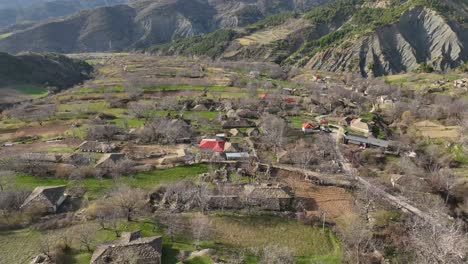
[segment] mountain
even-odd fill
[[[85,52],[92,51],[113,51],[146,47],[150,45],[167,42],[174,39],[209,33],[219,28],[236,27],[246,26],[270,15],[287,10],[304,11],[332,0],[185,0],[138,0],[131,1],[130,5],[121,5],[84,10],[71,16],[53,21],[36,24],[32,27],[20,28],[13,32],[6,32],[0,36],[0,51],[15,53],[23,51]]]
[[[49,51],[69,53],[131,50],[140,49],[166,55],[199,55],[231,60],[241,60],[272,61],[289,67],[302,66],[319,71],[348,72],[357,73],[363,76],[377,76],[410,71],[443,71],[463,64],[468,61],[468,4],[465,0],[241,0],[130,0],[129,5],[118,5],[85,10],[65,18],[26,27],[17,26],[15,31],[0,35],[0,51],[15,53],[23,51]]]
[[[236,60],[244,59],[253,60],[273,61],[286,66],[304,66],[318,71],[347,72],[359,73],[364,76],[377,76],[409,71],[426,70],[434,70],[441,71],[458,66],[468,61],[468,3],[463,0],[451,0],[443,1],[427,0],[389,1],[339,0],[314,9],[304,14],[290,13],[279,14],[240,29],[222,29],[206,35],[185,39],[179,39],[169,43],[154,46],[150,50],[161,54],[206,55],[216,58]]]
[[[23,4],[17,4],[13,6],[0,3],[0,29],[18,24],[28,23],[30,26],[31,22],[40,21],[63,16],[67,16],[84,9],[128,3],[128,0],[54,0],[52,1],[33,1],[29,2],[23,1]]]
[[[88,64],[82,61],[69,58],[63,55],[55,54],[42,54],[26,53],[15,56],[5,53],[0,53],[0,87],[4,87],[12,85],[26,85],[53,86],[61,89],[72,86],[89,78],[92,72],[92,67]]]

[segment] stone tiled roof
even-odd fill
[[[64,194],[65,190],[66,190],[66,186],[51,186],[47,187],[36,187],[33,191],[22,204],[21,207],[23,207],[27,205],[35,200],[40,197],[45,197],[48,202],[52,205],[56,205],[57,203]]]
[[[122,234],[122,239],[103,244],[97,247],[91,259],[91,264],[113,263],[117,264],[121,263],[125,263],[125,257],[130,257],[139,263],[156,264],[161,264],[162,244],[162,237],[153,237],[141,238],[141,233],[137,232],[133,232],[129,234],[127,233]]]
[[[93,141],[84,141],[81,145],[80,143],[79,149],[83,151],[98,152],[106,153],[115,150],[115,145],[101,142]]]
[[[255,186],[249,185],[251,186],[245,186],[246,195],[250,198],[259,199],[285,199],[292,198],[291,194],[284,187],[268,186]]]

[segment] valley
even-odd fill
[[[413,263],[468,264],[468,29],[468,6],[465,0],[141,0],[78,0],[21,0],[14,4],[0,0],[0,263],[61,264],[213,264]]]

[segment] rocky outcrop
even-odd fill
[[[407,11],[401,17],[398,23],[382,27],[354,42],[345,42],[338,46],[326,49],[314,55],[307,64],[308,68],[327,71],[346,71],[359,73],[365,76],[377,76],[415,70],[423,63],[430,65],[436,70],[443,71],[458,66],[468,60],[468,30],[459,26],[455,23],[447,20],[435,12],[426,8],[418,7]]]

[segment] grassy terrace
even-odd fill
[[[187,178],[191,178],[207,171],[208,169],[206,165],[195,165],[191,166],[183,166],[162,170],[157,170],[150,172],[144,172],[129,176],[125,176],[120,179],[120,181],[133,187],[137,187],[149,190],[160,184],[175,182]],[[15,178],[15,183],[17,188],[31,190],[38,186],[44,186],[65,185],[72,186],[72,183],[66,179],[48,178],[41,178],[25,175],[21,175]],[[102,195],[114,185],[114,181],[111,179],[104,179],[100,180],[95,178],[87,178],[81,181],[83,185],[87,190],[87,197],[90,199],[95,199]]]
[[[48,90],[42,87],[38,87],[34,86],[22,85],[24,86],[16,86],[14,89],[26,95],[33,96],[31,97],[37,98],[45,96],[48,94]],[[0,38],[1,40],[1,36]]]
[[[227,249],[239,250],[243,249],[247,250],[273,244],[285,246],[296,249],[297,263],[303,264],[308,263],[325,263],[330,264],[341,263],[341,247],[336,238],[329,230],[304,225],[296,221],[267,215],[248,216],[240,214],[211,214],[210,217],[214,231],[210,239],[201,243],[201,248],[213,248],[221,252]],[[41,234],[46,234],[51,237],[58,239],[62,233],[67,233],[74,237],[78,237],[80,225],[51,231],[40,232],[30,229],[23,229],[14,231],[0,232],[0,258],[7,263],[24,263],[30,260],[40,249]],[[179,250],[195,250],[191,236],[187,230],[177,236],[173,243],[165,233],[164,229],[149,218],[144,218],[131,222],[119,222],[119,231],[129,231],[138,229],[142,230],[143,236],[163,235],[163,263],[168,264],[178,263],[176,258]],[[72,248],[67,254],[67,263],[88,263],[92,255],[81,248],[76,238],[71,244]],[[96,228],[94,240],[98,243],[115,240],[116,236],[112,231],[99,229],[97,223],[87,223],[86,225]],[[193,258],[189,263],[214,263],[209,257]],[[250,264],[254,264],[258,262],[255,257],[247,254],[245,261]],[[190,220],[191,214],[186,214],[186,218]],[[21,251],[16,250],[21,247]]]
[[[11,36],[13,34],[11,32],[7,32],[7,33],[0,34],[0,39],[3,39]]]

